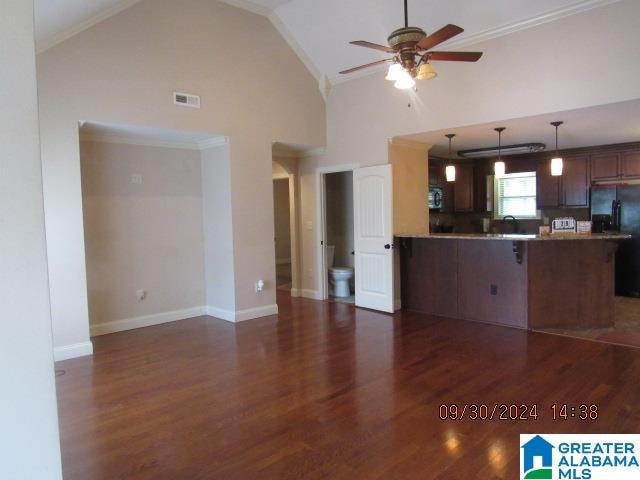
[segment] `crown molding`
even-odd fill
[[[91,135],[81,135],[80,142],[93,142],[119,144],[127,145],[178,149],[199,151],[212,148],[220,147],[229,143],[229,137],[216,137],[198,142],[188,142],[166,141],[146,139],[136,136],[114,135],[106,135],[95,134]]]
[[[501,37],[578,14],[594,9],[620,2],[622,0],[583,0],[578,2],[525,19],[482,31],[477,33],[466,36],[458,40],[452,40],[445,43],[443,47],[439,47],[438,50],[446,51],[469,47],[483,42]],[[387,70],[387,65],[382,65],[362,71],[355,72],[347,75],[334,75],[328,78],[332,86],[358,79],[371,76]]]
[[[40,54],[66,40],[119,13],[127,9],[140,2],[142,0],[122,0],[113,6],[82,22],[46,38],[37,43],[36,48],[36,53]]]

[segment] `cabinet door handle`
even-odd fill
[[[387,244],[383,247],[388,250],[392,248],[393,245],[391,244]]]

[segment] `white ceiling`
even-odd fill
[[[555,129],[548,124],[553,121],[565,121],[559,130],[559,145],[561,149],[621,143],[636,141],[640,138],[640,100],[629,101],[600,106],[491,123],[422,133],[401,137],[434,145],[431,152],[434,156],[446,156],[448,152],[448,139],[443,135],[454,132],[453,147],[454,152],[467,149],[493,147],[498,144],[497,134],[493,129],[497,127],[507,127],[502,136],[503,145],[537,142],[545,143],[548,151],[555,148]]]
[[[311,62],[313,70],[335,82],[343,78],[337,74],[341,70],[385,58],[386,54],[347,44],[353,40],[365,40],[385,44],[389,32],[403,25],[403,0],[220,0],[238,7],[269,16],[285,35],[297,52]],[[431,32],[450,22],[465,28],[465,32],[443,46],[467,49],[471,43],[605,4],[618,0],[409,0],[409,23]],[[35,0],[36,16],[36,37],[40,50],[140,1],[137,0]]]

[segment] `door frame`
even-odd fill
[[[327,261],[325,253],[326,239],[326,175],[331,173],[352,172],[356,169],[360,168],[360,164],[355,163],[323,167],[318,167],[315,169],[316,185],[316,216],[318,223],[316,242],[317,249],[316,264],[318,267],[316,277],[319,288],[317,300],[328,300],[328,272]]]

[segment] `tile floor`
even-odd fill
[[[557,329],[544,329],[538,330],[542,332],[609,343],[640,348],[640,299],[624,297],[616,297],[615,302],[615,326],[606,328],[577,330]]]

